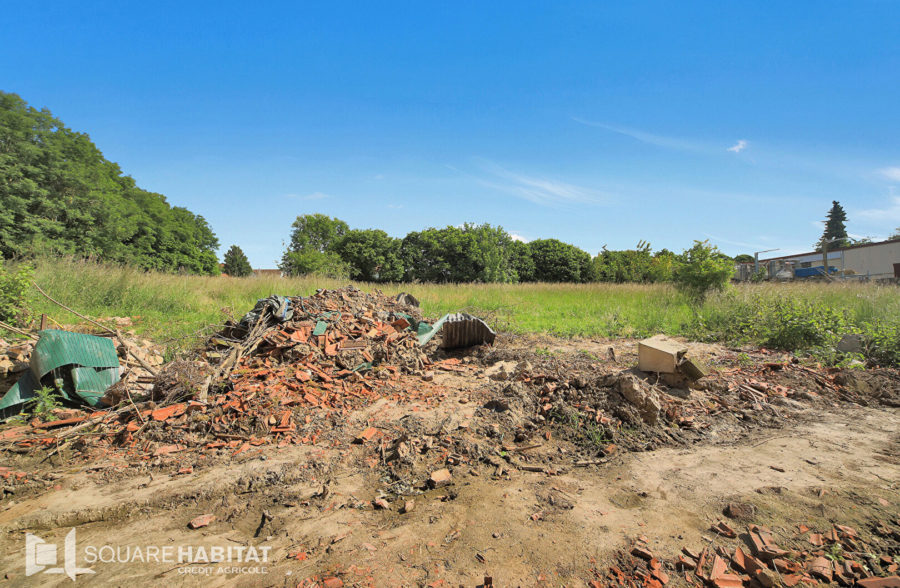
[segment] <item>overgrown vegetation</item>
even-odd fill
[[[164,196],[139,189],[132,178],[123,174],[118,165],[106,159],[86,134],[72,131],[46,109],[38,110],[29,106],[17,95],[0,91],[0,244],[0,257],[32,257],[38,255],[73,255],[157,270],[210,274],[218,274],[217,239],[204,218],[184,208],[170,206]]]
[[[673,273],[673,278],[677,288],[686,293],[691,301],[696,304],[702,303],[711,292],[724,290],[728,283],[734,271],[733,261],[719,251],[717,247],[711,245],[706,241],[695,241],[693,247],[685,252]]]
[[[515,240],[501,226],[466,224],[408,233],[403,239],[394,238],[379,229],[351,230],[344,221],[321,214],[309,214],[296,217],[290,240],[279,267],[288,275],[299,276],[312,274],[374,282],[495,283],[545,282],[552,283],[630,282],[641,283],[672,282],[681,269],[685,291],[694,298],[702,298],[708,290],[717,288],[723,277],[727,281],[733,272],[733,261],[706,242],[696,242],[692,248],[679,255],[664,249],[653,253],[650,244],[642,241],[632,250],[612,251],[605,248],[595,257],[575,246],[556,239],[541,239],[526,243]]]
[[[15,325],[20,325],[26,320],[33,269],[30,265],[20,264],[12,269],[8,269],[2,258],[0,258],[0,321]]]
[[[866,358],[884,365],[900,365],[900,294],[896,286],[850,283],[741,284],[710,296],[700,305],[690,305],[673,285],[663,284],[378,284],[356,283],[366,290],[378,288],[391,295],[406,290],[421,300],[425,315],[433,317],[460,310],[483,316],[501,330],[522,333],[547,333],[559,336],[612,337],[642,337],[660,333],[700,340],[730,342],[803,351],[834,343],[845,331],[863,334]],[[38,260],[35,280],[53,296],[81,311],[97,317],[122,316],[141,317],[135,322],[138,332],[170,346],[177,351],[200,342],[205,327],[215,328],[230,316],[241,317],[259,299],[274,293],[289,295],[310,295],[318,288],[333,288],[347,285],[347,280],[305,277],[300,278],[252,277],[241,280],[149,273],[133,269],[57,259]],[[36,298],[34,310],[70,324],[75,318],[41,298]]]

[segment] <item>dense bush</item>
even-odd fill
[[[319,274],[373,282],[484,283],[549,282],[586,283],[600,281],[620,283],[648,283],[671,282],[677,274],[680,286],[694,298],[700,300],[711,290],[721,289],[733,273],[732,261],[706,242],[696,242],[693,248],[679,256],[665,249],[652,254],[649,243],[640,242],[634,250],[616,251],[605,249],[594,258],[576,246],[554,239],[542,239],[529,242],[516,241],[500,226],[469,224],[410,232],[402,239],[397,239],[380,230],[351,230],[345,221],[320,214],[298,216],[294,223],[289,245],[279,266],[289,275]]]
[[[864,353],[866,357],[881,365],[890,366],[900,366],[900,322],[883,322],[867,323],[863,325],[862,331],[864,342]]]
[[[720,252],[716,246],[710,245],[708,241],[695,241],[693,247],[684,252],[674,270],[673,279],[677,288],[687,294],[690,299],[697,303],[702,303],[710,292],[724,290],[734,273],[734,265],[732,260]]]
[[[14,271],[9,270],[0,257],[0,321],[20,326],[26,320],[30,286],[33,274],[33,270],[29,265],[22,264]]]

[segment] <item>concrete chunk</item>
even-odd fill
[[[675,373],[680,359],[688,351],[683,344],[662,335],[655,336],[638,342],[638,369],[644,372]]]

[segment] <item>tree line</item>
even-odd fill
[[[468,224],[411,232],[401,239],[392,237],[380,229],[351,230],[346,222],[320,213],[298,216],[292,226],[291,238],[279,266],[286,275],[320,274],[369,282],[424,282],[447,283],[482,282],[568,282],[573,283],[606,282],[620,283],[629,282],[647,283],[677,281],[679,272],[684,275],[686,266],[701,257],[720,274],[733,272],[733,260],[705,242],[699,242],[679,255],[665,249],[653,252],[649,243],[641,242],[633,249],[616,251],[604,249],[595,256],[575,246],[556,239],[541,239],[526,243],[514,239],[501,227],[488,224]]]
[[[0,256],[7,258],[46,255],[73,255],[157,270],[217,275],[219,268],[216,253],[219,243],[205,219],[184,208],[171,206],[163,195],[140,189],[131,177],[124,175],[117,164],[106,159],[87,134],[72,131],[46,109],[36,110],[15,94],[0,91],[0,244]]]

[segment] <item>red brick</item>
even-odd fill
[[[212,522],[216,519],[215,515],[210,514],[200,515],[201,516],[196,517],[189,522],[189,527],[192,529],[196,529],[208,526]]]

